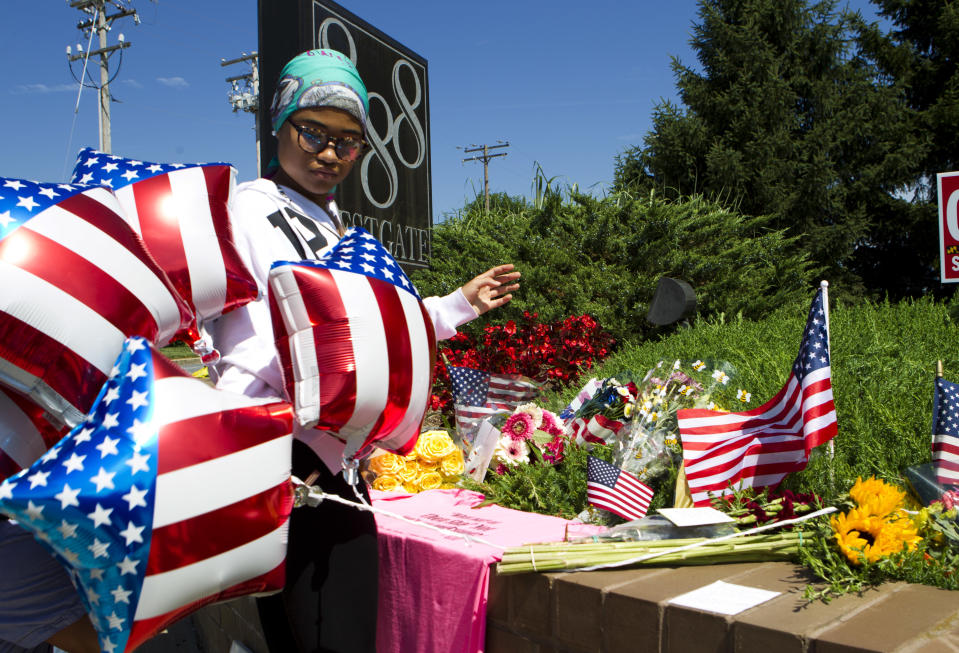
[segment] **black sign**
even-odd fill
[[[259,57],[261,84],[258,119],[261,136],[261,160],[264,167],[276,153],[276,141],[271,135],[269,108],[280,71],[287,61],[303,51],[326,47],[342,52],[354,62],[368,90],[369,108],[367,135],[371,148],[354,166],[352,174],[337,188],[337,202],[345,225],[363,227],[377,237],[407,270],[429,265],[432,212],[428,88],[428,69],[426,60],[333,2],[326,0],[259,0]]]

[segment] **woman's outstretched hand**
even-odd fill
[[[478,315],[505,304],[512,299],[512,293],[519,288],[518,279],[522,276],[520,272],[514,270],[514,264],[505,264],[496,266],[477,276],[462,286],[463,293]]]

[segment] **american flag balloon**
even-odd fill
[[[237,253],[230,224],[229,205],[235,184],[235,170],[227,163],[193,164],[164,164],[139,161],[86,148],[79,152],[72,179],[74,183],[110,186],[119,200],[128,223],[143,239],[148,249],[200,321],[212,319],[257,297],[258,292],[255,281]],[[198,333],[183,336],[191,342],[198,338]]]
[[[69,430],[62,422],[30,400],[24,394],[11,390],[0,388],[0,481],[28,467],[58,441]]]
[[[269,301],[285,387],[295,406],[297,421],[303,426],[329,431],[348,444],[343,456],[359,458],[368,453],[372,444],[397,453],[407,453],[414,447],[428,403],[436,344],[432,322],[410,280],[383,246],[364,229],[352,228],[320,261],[276,262],[269,275]]]
[[[34,534],[63,563],[73,577],[105,652],[129,651],[171,623],[203,605],[220,600],[282,588],[289,516],[293,505],[290,471],[292,412],[289,403],[255,399],[219,391],[185,374],[141,338],[128,338],[88,417],[34,464],[0,484],[0,509]]]
[[[124,218],[116,196],[108,189],[0,178],[0,286],[6,290],[0,295],[0,384],[22,393],[73,427],[91,406],[127,336],[140,335],[157,344],[165,344],[191,321],[192,314]]]

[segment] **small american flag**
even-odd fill
[[[831,384],[830,356],[824,291],[819,289],[809,312],[799,352],[785,386],[766,404],[746,412],[728,413],[703,409],[681,409],[677,413],[687,479],[694,504],[698,506],[709,505],[711,493],[718,496],[731,492],[732,488],[774,486],[790,472],[805,469],[811,449],[830,440],[838,431]]]
[[[585,402],[592,398],[602,386],[604,382],[600,379],[595,377],[588,381],[574,398],[558,416],[562,421],[567,422],[573,418],[575,414]]]
[[[945,484],[959,485],[959,385],[939,377],[936,380],[933,409],[933,463],[938,482]]]
[[[289,404],[255,399],[216,390],[186,375],[141,338],[128,339],[87,419],[27,469],[0,484],[0,508],[43,541],[71,573],[100,638],[101,650],[110,653],[129,651],[172,622],[207,603],[282,588],[292,491],[290,480],[292,414]]]
[[[591,443],[598,444],[604,444],[621,431],[626,422],[609,418],[601,414],[596,414],[589,418],[575,417],[567,424],[564,431],[573,437],[581,447]]]
[[[479,427],[483,420],[499,412],[512,412],[516,407],[533,400],[538,396],[539,386],[531,380],[520,375],[495,374],[467,367],[448,366],[450,376],[456,416],[457,428],[463,441],[472,443]]]
[[[367,231],[354,227],[319,261],[275,262],[269,276],[269,301],[285,386],[296,407],[297,421],[303,426],[326,430],[347,443],[344,457],[365,456],[372,445],[405,454],[414,448],[428,403],[436,345],[432,322],[408,277],[384,247]]]
[[[589,504],[616,514],[628,520],[639,519],[645,516],[654,493],[652,489],[641,482],[633,475],[599,458],[589,455],[587,461],[587,496]]]
[[[75,184],[109,186],[122,206],[126,220],[143,240],[147,248],[200,321],[212,319],[223,313],[255,299],[258,293],[256,283],[240,258],[233,241],[228,206],[235,184],[235,170],[227,163],[189,164],[162,164],[135,160],[85,147],[79,153],[72,180]]]
[[[5,290],[0,297],[0,383],[18,391],[73,426],[88,412],[127,336],[141,335],[162,346],[191,321],[192,314],[126,221],[116,196],[108,189],[0,178],[0,284]]]

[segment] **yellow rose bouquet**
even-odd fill
[[[455,487],[464,472],[465,466],[463,453],[445,430],[435,430],[421,433],[414,449],[410,454],[403,456],[383,451],[374,454],[369,458],[364,477],[373,489],[385,491],[398,491],[415,493],[426,490]]]

